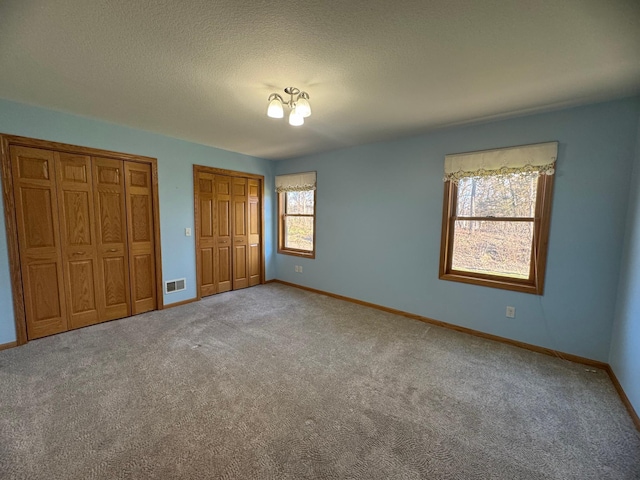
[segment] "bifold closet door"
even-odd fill
[[[60,225],[60,233],[62,249],[69,328],[77,328],[101,322],[105,316],[100,300],[103,296],[103,284],[99,276],[97,244],[95,232],[95,214],[91,158],[87,156],[55,152]]]
[[[93,164],[94,203],[95,207],[98,268],[99,277],[103,286],[99,303],[103,311],[103,320],[111,320],[131,316],[131,298],[129,274],[129,264],[127,240],[127,224],[125,204],[125,183],[124,162],[120,160],[93,157]]]
[[[201,297],[260,284],[262,279],[262,182],[258,179],[240,176],[219,174],[213,168],[211,172],[206,171],[206,166],[200,170],[195,168],[194,185],[197,201],[196,231],[198,248],[196,258]]]
[[[59,222],[54,152],[32,148],[11,146],[10,151],[17,225],[18,240],[28,340],[66,331],[68,326],[63,276],[63,262],[59,228]]]
[[[261,276],[261,183],[258,179],[248,179],[248,250],[248,266],[249,286],[254,286],[260,284]]]
[[[127,226],[129,245],[129,262],[132,297],[131,302],[131,314],[137,314],[156,309],[155,256],[154,245],[153,224],[151,166],[147,164],[124,161],[126,203],[127,207]]]
[[[248,203],[247,178],[238,177],[234,177],[232,183],[232,229],[233,255],[232,259],[233,271],[232,287],[234,290],[249,287],[248,270],[249,243],[248,241]]]
[[[197,253],[197,261],[199,262],[200,288],[200,296],[203,297],[217,293],[216,284],[215,266],[216,240],[214,234],[215,187],[215,180],[214,175],[210,173],[198,172],[196,181],[199,202],[198,207],[198,226],[197,230],[199,250]]]
[[[232,178],[228,176],[215,175],[215,208],[214,212],[215,218],[215,259],[214,257],[217,288],[217,294],[232,290],[232,229],[231,218],[232,212],[231,200]]]

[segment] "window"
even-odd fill
[[[316,172],[310,172],[301,174],[276,176],[276,190],[278,194],[278,210],[279,214],[278,227],[278,253],[294,255],[310,258],[315,258],[315,214],[316,192]]]
[[[464,154],[448,155],[445,162],[445,189],[440,267],[440,279],[456,281],[537,294],[543,293],[555,161],[557,154],[557,142]]]

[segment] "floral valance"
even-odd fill
[[[275,176],[275,185],[277,193],[286,192],[316,190],[316,172],[304,172],[306,173],[300,173]]]
[[[455,184],[462,178],[513,174],[516,173],[537,172],[544,175],[553,175],[555,171],[555,164],[557,156],[558,142],[544,143],[473,152],[445,155],[445,181],[452,180]]]

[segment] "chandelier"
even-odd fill
[[[304,118],[311,116],[311,110],[309,102],[309,95],[295,87],[288,87],[283,90],[290,97],[290,101],[284,101],[283,97],[276,93],[272,93],[268,99],[269,103],[267,113],[270,118],[284,118],[284,113],[283,104],[290,108],[289,120],[289,124],[293,126],[300,126],[304,124]]]

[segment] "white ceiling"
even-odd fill
[[[640,91],[640,2],[636,0],[273,0],[1,0],[0,5],[0,97],[92,117],[260,157],[278,159],[425,132],[433,128],[618,97]],[[266,117],[267,96],[291,85],[309,92],[313,114],[301,128]]]

